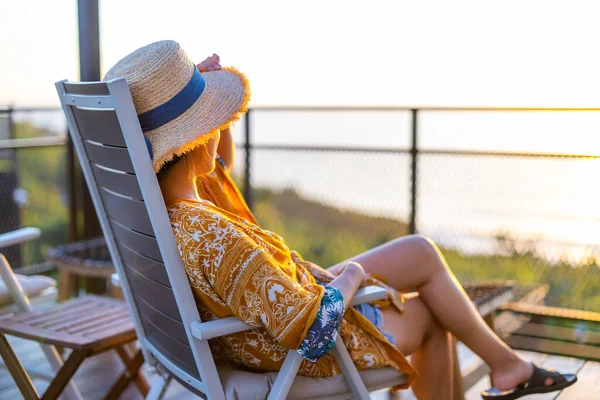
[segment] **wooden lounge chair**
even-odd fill
[[[108,391],[106,399],[116,399],[123,392],[131,381],[135,381],[141,392],[145,395],[149,391],[146,382],[138,373],[143,361],[142,353],[138,351],[133,357],[123,345],[136,339],[135,332],[127,309],[124,303],[117,300],[95,296],[88,296],[37,310],[33,309],[28,298],[4,256],[0,254],[0,273],[19,312],[0,318],[0,354],[23,396],[27,400],[40,398],[31,380],[29,375],[52,381],[43,396],[44,399],[55,399],[64,391],[69,400],[84,400],[78,389],[70,380],[86,357],[106,351],[115,349],[125,364],[125,370]],[[6,338],[7,334],[39,342],[54,374],[29,365],[26,370],[21,364]],[[0,248],[36,238],[41,234],[37,228],[26,228],[0,236]],[[54,346],[59,346],[72,350],[65,363]]]
[[[12,301],[8,309],[15,309],[15,313],[25,313],[33,310],[29,297],[14,273],[10,265],[4,256],[0,253],[0,274],[4,284]],[[29,227],[0,235],[0,249],[16,244],[21,244],[31,240],[37,239],[40,235],[40,230],[37,228]],[[62,364],[62,359],[54,347],[49,345],[41,345],[44,354],[53,370],[58,370]],[[53,375],[40,370],[33,366],[27,366],[26,370],[30,374],[34,376],[46,379],[52,379]],[[81,395],[75,385],[71,384],[67,388],[66,393],[71,400],[82,399]],[[52,297],[56,297],[54,292]]]
[[[320,398],[329,399],[368,398],[368,391],[388,387],[405,382],[405,376],[390,368],[358,372],[342,342],[338,341],[332,351],[344,374],[323,380],[296,376],[302,357],[294,350],[289,351],[279,374],[251,373],[224,366],[216,366],[208,343],[209,339],[254,328],[233,317],[207,322],[201,321],[177,246],[128,87],[124,79],[116,79],[108,82],[78,83],[60,81],[56,85],[76,151],[131,313],[145,359],[160,371],[150,387],[149,399],[161,398],[169,381],[174,378],[194,393],[210,399],[241,398],[247,399]],[[359,291],[352,304],[369,302],[386,297],[382,289],[371,287]]]

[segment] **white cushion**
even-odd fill
[[[27,276],[15,274],[15,275],[23,290],[27,296],[33,296],[48,288],[56,286],[56,281],[53,279],[46,276],[39,275]],[[14,302],[10,296],[5,282],[0,279],[0,307]]]
[[[217,367],[227,400],[265,400],[277,376],[277,372],[263,373],[254,373],[245,371],[229,366],[222,365]],[[298,376],[295,379],[287,399],[292,400],[297,399],[338,398],[352,398],[351,392],[343,376],[337,375],[329,378],[313,378]],[[372,391],[400,384],[406,381],[405,376],[390,367],[381,369],[369,370],[359,372],[367,388]]]

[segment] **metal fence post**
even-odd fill
[[[80,79],[82,82],[100,81],[100,54],[99,15],[98,0],[78,0],[78,12]],[[79,174],[77,184],[81,188],[83,195],[82,203],[83,225],[82,236],[77,239],[87,239],[102,235],[100,225],[90,196],[83,175]]]
[[[99,13],[98,0],[77,0],[78,22],[80,66],[80,81],[100,81],[100,43],[99,20]]]
[[[77,217],[78,212],[77,189],[76,181],[77,179],[77,164],[74,157],[76,157],[71,137],[67,127],[66,137],[67,135],[67,169],[66,173],[67,177],[67,184],[69,211],[69,219],[68,228],[69,234],[68,238],[69,242],[74,242],[78,240]]]
[[[252,186],[251,183],[251,154],[252,150],[251,141],[251,114],[252,110],[249,109],[245,115],[245,141],[244,145],[245,153],[245,161],[244,184],[244,196],[249,208],[252,210],[253,208]]]
[[[410,210],[409,233],[413,234],[417,233],[416,219],[417,211],[417,171],[418,149],[418,109],[411,109],[411,117],[412,137],[410,154],[411,158],[411,187]]]
[[[17,153],[16,148],[8,148],[1,151],[0,159],[6,159],[10,164],[7,170],[0,170],[0,233],[9,232],[18,229],[22,227],[21,212],[20,207],[14,197],[15,191],[20,187]],[[23,244],[16,244],[3,249],[2,252],[14,268],[23,267],[23,254]],[[13,114],[14,110],[13,104],[7,108],[7,135],[6,139],[11,140],[16,139],[16,128]]]
[[[8,133],[7,138],[11,140],[15,139],[16,132],[15,131],[15,125],[13,116],[14,108],[11,104],[8,109],[7,118],[7,123]],[[10,170],[16,173],[17,169],[17,162],[16,151],[17,150],[13,149],[8,151],[9,152],[10,166]]]
[[[7,110],[7,121],[8,133],[7,138],[10,139],[14,139],[14,132],[13,127],[14,129],[13,123],[14,125],[13,116],[13,106],[11,105],[10,104]]]
[[[99,20],[99,11],[98,0],[77,0],[79,43],[80,80],[84,82],[96,81],[100,81],[100,43]],[[82,232],[84,240],[103,235],[94,206],[82,173],[78,179],[78,184],[83,190],[82,208],[83,212],[83,227]],[[105,280],[93,278],[86,278],[86,292],[95,294],[106,293],[106,284]]]

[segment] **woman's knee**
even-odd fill
[[[407,236],[406,239],[410,241],[413,248],[419,259],[418,261],[419,267],[429,269],[434,274],[441,272],[447,272],[447,266],[439,249],[432,239],[426,236],[418,234]]]
[[[407,236],[419,250],[425,254],[432,255],[437,254],[438,250],[437,246],[433,240],[427,236],[420,234],[413,234],[408,236]]]

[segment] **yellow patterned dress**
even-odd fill
[[[225,206],[231,210],[222,208],[207,200],[196,201],[181,199],[168,207],[171,223],[203,322],[234,315],[257,328],[211,340],[210,345],[216,360],[256,371],[278,371],[289,349],[298,349],[319,310],[325,288],[315,280],[326,283],[332,279],[331,275],[317,265],[306,261],[296,252],[290,250],[278,234],[259,228],[250,212],[237,213],[236,206],[248,209],[241,199],[226,199]],[[339,334],[359,370],[391,367],[408,375],[407,387],[417,375],[406,359],[383,335],[374,325],[351,307],[340,322]],[[312,377],[327,377],[340,373],[340,369],[329,354],[313,362],[303,360],[299,374]],[[216,174],[226,174],[225,180],[209,182],[235,186],[221,166],[217,168]],[[198,182],[200,194],[206,191],[200,189],[202,182]],[[212,188],[215,193],[219,190],[217,186]]]
[[[196,179],[196,186],[198,194],[202,199],[208,200],[220,208],[232,213],[240,216],[252,223],[258,225],[257,221],[247,205],[237,186],[225,168],[225,163],[221,157],[217,155],[217,160],[214,171],[206,175],[200,176]]]

